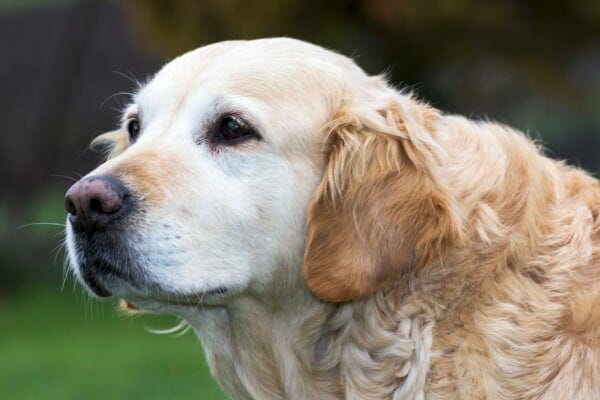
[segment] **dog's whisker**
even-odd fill
[[[118,113],[122,112],[122,110],[114,107],[110,107],[110,110],[114,112]]]
[[[128,74],[126,74],[116,70],[112,71],[112,72],[126,79],[135,85],[138,89],[142,87],[143,86],[139,79],[137,79],[128,69]]]
[[[196,304],[199,305],[201,305],[202,304],[203,296],[202,294],[194,293],[194,296],[196,300]]]
[[[63,292],[67,281],[70,276],[71,276],[72,272],[71,268],[69,268],[68,263],[68,255],[65,253],[63,257],[63,278],[61,284],[60,291]]]
[[[60,253],[60,251],[64,249],[66,245],[66,241],[62,241],[51,250],[50,254],[52,254],[54,253],[55,255],[53,263],[55,264],[56,262],[56,258]]]
[[[175,337],[180,337],[187,333],[191,327],[187,321],[180,319],[174,326],[170,328],[160,329],[152,328],[148,326],[145,326],[144,329],[151,333],[156,334],[162,335],[171,334]]]
[[[50,177],[62,178],[75,182],[79,179],[77,179],[75,178],[67,175],[57,174],[51,174]]]
[[[133,97],[135,94],[131,92],[124,91],[120,91],[109,96],[102,101],[99,107],[100,108],[102,108],[107,101],[118,96],[126,96]]]
[[[66,230],[61,230],[57,232],[58,233],[53,234],[51,238],[53,239],[57,238],[57,237],[62,235],[62,236],[66,237]]]
[[[65,224],[49,222],[35,222],[33,223],[29,223],[17,226],[16,229],[20,229],[33,226],[55,226],[65,228],[66,226]]]

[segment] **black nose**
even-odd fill
[[[82,179],[74,184],[67,192],[65,198],[65,207],[69,214],[69,219],[74,230],[78,232],[86,231],[91,233],[104,228],[113,221],[122,216],[129,210],[129,193],[125,186],[116,178],[109,176],[97,176]]]

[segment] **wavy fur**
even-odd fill
[[[600,184],[583,171],[546,157],[530,139],[506,126],[447,115],[390,86],[382,77],[368,77],[351,60],[312,45],[286,38],[217,44],[192,52],[169,63],[139,95],[140,116],[149,104],[154,116],[133,147],[121,131],[101,136],[95,143],[108,143],[110,160],[93,173],[117,175],[140,195],[139,214],[126,243],[142,256],[136,265],[153,278],[153,287],[137,289],[114,280],[110,289],[126,298],[125,308],[178,313],[193,326],[204,345],[211,370],[224,389],[234,398],[277,399],[600,399]],[[200,129],[195,122],[218,120],[219,101],[236,103],[261,125],[264,140],[212,152],[201,142],[192,142]],[[240,293],[184,307],[172,298],[181,295],[187,304],[199,290],[229,286],[240,288]]]

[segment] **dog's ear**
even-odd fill
[[[92,149],[101,151],[105,155],[106,159],[114,158],[125,151],[129,145],[129,138],[127,133],[121,130],[116,130],[114,131],[106,132],[96,137],[92,142],[90,146]]]
[[[329,126],[326,154],[328,158],[324,176],[310,204],[307,219],[307,240],[303,270],[309,288],[321,300],[337,302],[363,298],[389,283],[399,280],[412,269],[421,267],[440,258],[461,235],[461,220],[454,201],[440,181],[439,173],[446,156],[436,137],[435,126],[439,116],[437,111],[391,89],[382,87],[380,80],[377,90],[382,92],[378,99],[340,111]]]

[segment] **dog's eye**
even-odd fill
[[[258,136],[249,124],[239,117],[234,115],[226,115],[218,122],[218,132],[212,137],[214,142],[228,144],[234,144],[245,140],[249,138]]]
[[[134,143],[139,134],[141,127],[140,129],[140,124],[138,120],[134,118],[129,121],[127,125],[127,129],[129,134],[130,142]]]

